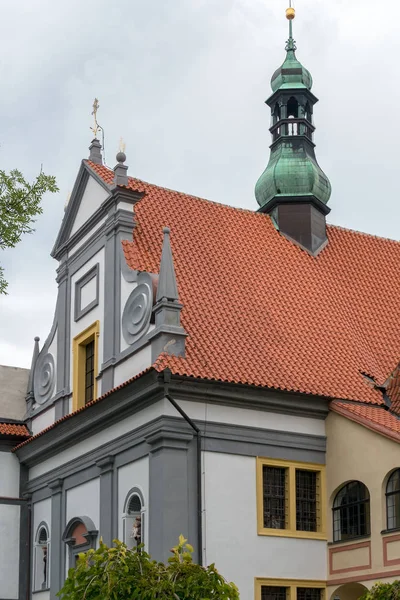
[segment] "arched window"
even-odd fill
[[[307,120],[311,122],[312,124],[312,118],[313,120],[312,114],[311,107],[309,102],[306,103],[305,112]]]
[[[280,108],[278,103],[277,102],[274,108],[273,115],[273,124],[277,123],[280,119]]]
[[[400,528],[400,469],[396,469],[390,476],[388,480],[386,491],[387,522],[387,528],[388,530]]]
[[[75,517],[68,522],[63,534],[62,539],[69,547],[69,568],[74,567],[79,553],[86,552],[90,549],[96,547],[96,543],[98,532],[92,520],[89,517],[84,516],[80,517]]]
[[[299,114],[299,105],[297,100],[293,97],[291,97],[288,102],[287,107],[287,116],[288,118],[292,117],[294,118],[298,118]]]
[[[124,507],[123,524],[124,535],[123,538],[126,544],[130,549],[142,543],[145,543],[145,507],[143,494],[139,488],[136,487],[131,489],[127,496]]]
[[[35,538],[34,557],[34,591],[44,590],[50,588],[49,579],[49,544],[50,540],[48,527],[46,523],[42,522],[37,529]]]
[[[370,502],[368,490],[364,484],[358,481],[351,481],[342,487],[336,495],[333,506],[333,537],[334,541],[343,541],[361,536],[370,534]]]

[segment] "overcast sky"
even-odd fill
[[[34,234],[26,237],[15,250],[0,253],[9,283],[9,296],[0,298],[0,364],[29,367],[35,334],[44,342],[52,323],[56,297],[55,270],[58,264],[49,256],[60,225],[67,196],[72,189],[81,158],[87,158],[91,135],[91,106],[96,95],[101,103],[98,118],[105,131],[106,163],[113,168],[120,137],[125,139],[130,175],[161,185],[231,205],[255,209],[254,184],[269,160],[269,110],[263,102],[270,94],[270,76],[283,61],[287,33],[286,0],[67,0],[24,0],[9,2],[2,1],[0,24],[0,116],[0,168],[20,168],[28,178],[36,176],[42,163],[45,172],[56,176],[61,193],[46,198]],[[295,0],[297,15],[294,27],[298,58],[314,75],[314,92],[320,100],[315,110],[317,158],[332,183],[329,222],[399,240],[399,115],[400,85],[397,61],[400,46],[395,5],[387,0]]]

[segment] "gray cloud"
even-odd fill
[[[269,157],[269,112],[264,103],[270,92],[269,81],[273,72],[283,61],[288,26],[284,18],[285,3],[278,0],[124,0],[112,4],[107,0],[71,0],[67,3],[46,0],[22,1],[3,6],[0,33],[2,93],[0,97],[0,166],[7,169],[17,166],[32,178],[43,164],[45,171],[57,176],[61,193],[45,199],[35,234],[25,238],[16,249],[0,255],[10,283],[8,298],[0,298],[0,363],[29,366],[34,335],[40,335],[43,342],[51,326],[56,297],[55,262],[49,255],[62,219],[66,194],[71,191],[81,158],[86,158],[90,141],[91,105],[96,95],[100,100],[99,120],[106,132],[106,161],[112,167],[120,136],[125,138],[131,175],[169,187],[235,206],[257,209],[253,188]],[[399,44],[390,1],[357,0],[328,3],[318,0],[299,0],[295,28],[299,58],[314,76],[314,91],[320,99],[315,111],[317,156],[333,185],[330,222],[398,239],[397,138],[399,123],[396,112],[399,95],[396,62]]]

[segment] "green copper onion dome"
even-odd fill
[[[313,83],[312,77],[310,73],[297,59],[295,53],[296,48],[295,43],[292,37],[291,21],[290,23],[290,36],[286,46],[287,57],[281,67],[274,72],[271,81],[271,87],[274,93],[275,92],[280,89],[298,89],[305,88],[311,91]]]
[[[273,199],[280,200],[311,197],[315,198],[324,204],[328,204],[331,194],[331,185],[327,177],[317,163],[313,147],[307,144],[297,143],[298,139],[279,143],[271,152],[271,156],[267,167],[258,180],[255,189],[255,195],[258,203],[262,208]]]

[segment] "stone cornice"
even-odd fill
[[[328,415],[330,398],[263,388],[254,386],[199,379],[171,374],[168,384],[168,388],[172,396],[178,400],[187,400],[209,402],[235,407],[257,410],[264,410],[284,414],[288,414],[296,416],[323,419]]]

